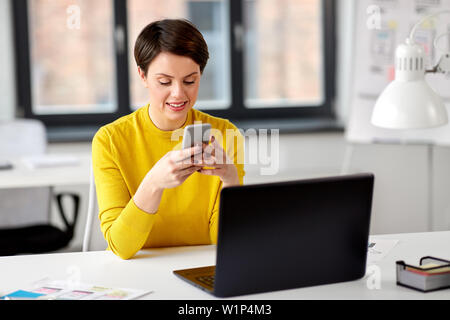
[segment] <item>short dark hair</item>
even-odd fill
[[[155,21],[144,28],[138,37],[136,41],[134,53],[137,65],[147,74],[149,66],[154,59],[162,52],[168,52],[177,55],[189,57],[200,66],[201,73],[203,73],[209,59],[209,53],[207,44],[199,30],[188,20],[180,19],[164,19],[166,20]]]

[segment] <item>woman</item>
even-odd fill
[[[93,138],[93,165],[97,191],[101,229],[111,251],[123,259],[131,259],[141,248],[214,244],[217,240],[219,200],[221,188],[243,184],[244,171],[243,158],[243,139],[236,127],[228,121],[214,117],[193,109],[198,95],[201,77],[209,58],[208,47],[201,34],[192,24],[184,20],[162,20],[150,24],[140,33],[135,46],[135,57],[140,77],[149,94],[149,104],[133,113],[101,128]],[[184,128],[189,124],[200,123],[211,123],[214,132],[209,145],[182,150],[180,146]]]

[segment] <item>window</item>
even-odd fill
[[[133,54],[134,44],[141,30],[150,22],[166,18],[186,18],[194,23],[202,33],[208,45],[210,53],[210,59],[202,77],[197,107],[201,109],[220,109],[227,108],[230,104],[230,93],[229,80],[230,76],[229,67],[228,29],[227,10],[226,1],[207,1],[175,0],[161,1],[157,0],[128,0],[129,41],[128,45],[130,54],[129,59],[131,95],[131,104],[134,109],[147,104],[148,95],[139,78]],[[148,10],[148,8],[155,8],[155,10]]]
[[[233,120],[333,118],[332,103],[334,92],[334,0],[284,0],[280,1],[262,0],[166,0],[16,0],[13,1],[16,41],[18,101],[26,117],[41,119],[49,126],[98,126],[110,122],[147,104],[147,93],[138,76],[133,53],[135,39],[144,26],[155,20],[165,18],[187,18],[199,28],[208,43],[211,58],[203,75],[197,108],[213,115]]]
[[[117,109],[115,91],[113,37],[113,9],[112,0],[78,1],[76,6],[71,6],[72,1],[66,0],[50,1],[34,0],[29,2],[28,13],[29,20],[32,100],[32,112],[37,115],[67,114],[74,113],[111,113]],[[81,24],[81,16],[83,12],[83,19]]]
[[[245,58],[245,107],[250,108],[262,108],[268,106],[280,107],[313,106],[321,106],[324,101],[324,86],[323,79],[324,51],[322,45],[322,8],[319,0],[284,0],[283,3],[272,1],[244,0],[245,30],[246,34],[244,54]]]

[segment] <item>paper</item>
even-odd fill
[[[38,156],[34,156],[26,157],[21,159],[24,164],[30,169],[45,168],[59,167],[66,166],[76,166],[80,164],[80,159],[74,156],[64,155],[42,155]]]
[[[26,289],[21,289],[10,293],[0,298],[0,300],[131,300],[152,293],[152,291],[120,288],[113,288],[81,283],[74,284],[73,281],[59,281],[46,278],[35,283]]]
[[[399,240],[389,239],[378,239],[374,238],[369,240],[368,249],[367,265],[373,264],[378,262],[385,258],[388,254],[397,244]]]

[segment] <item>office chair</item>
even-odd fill
[[[0,189],[0,256],[7,256],[21,254],[45,253],[58,250],[67,246],[73,237],[79,209],[80,196],[69,193],[54,194],[52,187],[32,187],[24,188]],[[45,126],[38,120],[16,120],[7,122],[0,122],[0,159],[6,160],[19,157],[41,155],[45,153],[47,145]],[[56,201],[58,210],[65,228],[63,230],[49,223],[52,200]],[[73,203],[72,218],[70,222],[64,208],[64,198],[72,199]]]
[[[85,229],[83,242],[82,251],[85,252],[89,251],[91,242],[91,234],[93,221],[95,212],[96,204],[96,196],[95,181],[92,167],[91,166],[90,179],[89,196],[88,209]]]
[[[100,228],[100,222],[96,215],[98,211],[98,207],[94,175],[92,167],[91,166],[90,180],[89,197],[87,217],[86,222],[83,241],[82,251],[85,252],[97,250],[105,250],[107,247],[107,245]]]

